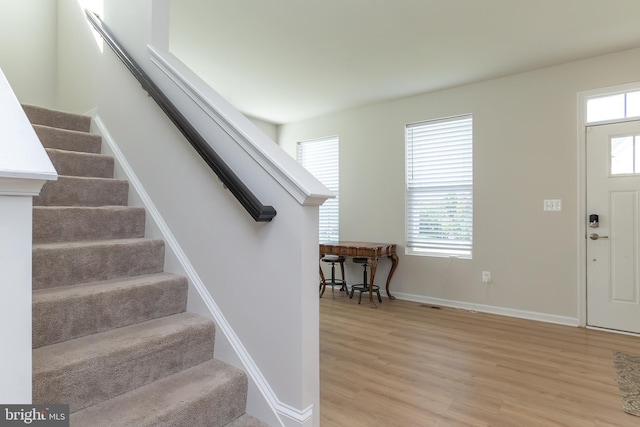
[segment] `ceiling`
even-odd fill
[[[640,0],[186,0],[172,0],[170,50],[244,114],[277,124],[294,122],[336,111],[400,97],[423,93],[545,67],[640,46]]]

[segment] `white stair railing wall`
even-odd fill
[[[57,173],[34,131],[4,74],[0,68],[0,116],[2,120],[0,127],[0,303],[0,337],[2,344],[0,355],[0,401],[4,404],[30,404],[32,399],[32,217],[33,197],[38,195],[43,185],[48,181],[57,179]]]

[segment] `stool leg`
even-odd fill
[[[364,264],[363,267],[363,282],[365,289],[368,287],[367,278],[367,264]]]
[[[332,294],[332,298],[335,298],[334,290],[335,286],[335,263],[332,262],[331,265],[331,282]]]
[[[326,285],[326,281],[323,273],[321,265],[319,265],[319,270],[320,280],[321,278],[319,285],[319,297],[322,297],[324,293]]]
[[[369,286],[367,282],[367,264],[363,264],[363,285],[364,285],[362,290],[360,290],[358,302],[358,304],[361,304],[361,300],[363,292],[367,291]]]
[[[348,295],[349,291],[345,278],[345,275],[344,262],[340,262],[341,274],[342,281],[342,285],[341,290],[344,290]]]

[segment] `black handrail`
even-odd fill
[[[271,206],[265,206],[257,198],[234,173],[178,109],[141,68],[113,36],[99,17],[89,10],[84,10],[87,18],[91,24],[139,82],[144,90],[151,96],[204,160],[236,198],[245,208],[256,222],[270,222],[276,214],[276,210]]]

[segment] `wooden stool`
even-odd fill
[[[331,264],[331,280],[323,282],[321,279],[320,286],[320,298],[324,293],[326,285],[331,286],[332,292],[332,298],[335,298],[334,291],[335,286],[340,285],[340,291],[344,291],[348,293],[348,287],[345,278],[345,272],[344,267],[345,257],[339,256],[325,255],[320,261]],[[341,272],[341,279],[336,279],[335,272],[335,265],[336,263],[340,264]]]
[[[363,291],[364,292],[369,292],[371,287],[373,291],[377,294],[378,301],[382,304],[382,300],[379,289],[379,286],[371,284],[370,286],[368,283],[368,279],[367,268],[369,265],[368,258],[353,258],[353,262],[363,265],[363,284],[356,284],[351,286],[351,290],[349,296],[351,298],[353,298],[354,290],[359,292],[358,304],[360,304]]]

